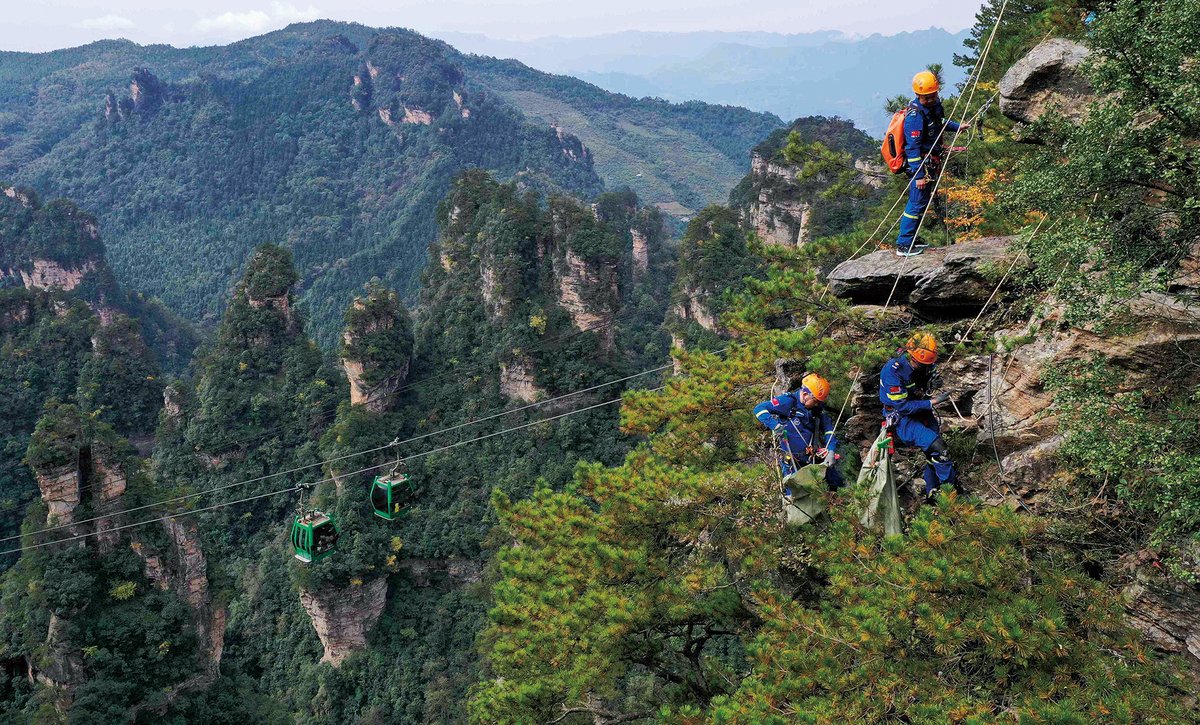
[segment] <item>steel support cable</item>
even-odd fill
[[[7,555],[88,538],[93,536],[130,529],[184,516],[216,510],[239,504],[305,489],[335,481],[334,476],[317,481],[290,487],[233,501],[175,513],[118,526],[108,529],[86,532],[45,542],[27,545],[0,552],[0,556]],[[622,397],[576,409],[470,439],[449,444],[392,461],[365,467],[342,476],[352,476],[379,470],[393,465],[428,456],[498,436],[514,432],[621,402]],[[127,512],[116,512],[101,518],[110,519]],[[660,386],[645,392],[658,392],[667,386]],[[77,526],[85,523],[81,521],[68,526]]]
[[[139,506],[119,512],[125,514],[187,500],[307,470],[359,456],[366,455],[450,432],[544,405],[651,374],[663,371],[673,366],[668,364],[544,400],[528,404],[520,407],[491,414],[485,417],[463,422],[450,427],[429,432],[400,441],[394,441],[386,445],[356,452],[290,469],[232,483]],[[113,513],[40,529],[30,533],[34,535],[73,527],[112,517]],[[23,534],[0,538],[0,543],[22,538]]]

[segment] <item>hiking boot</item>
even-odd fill
[[[924,248],[920,248],[915,245],[910,247],[897,247],[895,251],[896,256],[903,258],[917,256],[923,254],[925,250]]]
[[[923,250],[927,249],[931,246],[921,238],[919,237],[911,244],[911,249],[918,250]]]

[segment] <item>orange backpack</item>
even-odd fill
[[[903,173],[906,169],[904,123],[907,111],[907,107],[893,114],[885,135],[881,150],[884,161],[893,174]]]

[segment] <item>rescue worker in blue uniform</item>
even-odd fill
[[[896,243],[896,255],[904,257],[921,254],[928,245],[920,242],[916,238],[921,219],[932,199],[936,178],[940,170],[946,134],[968,129],[971,125],[947,120],[938,92],[941,88],[937,78],[931,71],[922,71],[913,78],[913,87],[916,97],[908,106],[904,122],[906,174],[909,178],[909,198],[899,223],[899,232]]]
[[[777,434],[781,472],[785,479],[785,495],[790,496],[792,491],[786,485],[786,479],[802,467],[821,460],[829,463],[826,473],[826,483],[831,491],[843,487],[843,477],[833,465],[837,443],[833,423],[824,405],[830,390],[829,382],[817,374],[809,374],[804,376],[798,389],[763,402],[754,407],[754,415],[758,421]]]
[[[879,395],[888,424],[896,441],[923,450],[928,460],[923,474],[926,499],[933,503],[941,486],[957,484],[957,475],[946,444],[940,434],[940,424],[934,412],[935,407],[949,400],[949,393],[940,393],[932,398],[928,398],[928,387],[933,376],[937,355],[937,341],[931,334],[919,333],[911,338],[898,356],[887,361],[881,370]]]

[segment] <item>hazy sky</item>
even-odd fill
[[[0,50],[38,51],[74,46],[103,38],[125,37],[140,43],[168,43],[179,46],[221,44],[280,28],[292,22],[326,18],[358,22],[373,26],[402,26],[425,32],[450,31],[483,33],[496,38],[523,39],[549,35],[581,36],[635,29],[657,31],[732,30],[762,30],[789,33],[834,29],[856,34],[890,33],[939,26],[955,32],[971,25],[979,3],[975,0],[907,0],[898,3],[873,0],[589,0],[361,0],[198,0],[2,0],[0,7]]]

